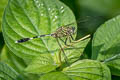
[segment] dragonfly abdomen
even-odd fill
[[[42,35],[29,38],[23,38],[19,40],[15,41],[15,43],[22,43],[36,38],[39,38],[47,36],[51,36],[53,34],[45,34],[47,35]]]

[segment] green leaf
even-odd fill
[[[50,72],[52,73],[48,73],[42,76],[41,76],[39,80],[72,80],[70,79],[66,76],[66,75],[61,72]]]
[[[0,63],[0,78],[3,80],[23,80],[21,76],[12,68],[6,64],[5,64],[1,62]]]
[[[23,61],[18,57],[13,54],[7,47],[5,44],[4,46],[1,53],[0,58],[1,62],[3,62],[9,65],[13,68],[14,68],[15,71],[22,74],[25,67],[25,65]]]
[[[2,17],[4,10],[5,7],[8,1],[9,0],[0,0],[0,33],[1,31],[1,27]]]
[[[118,16],[106,22],[102,25],[98,29],[94,35],[92,43],[92,59],[96,59],[100,61],[104,61],[109,60],[111,61],[107,61],[106,63],[111,69],[112,74],[117,75],[119,75],[120,77],[120,65],[119,67],[120,63],[119,55],[120,53],[120,45],[119,47],[120,43],[120,16]],[[117,58],[115,59],[113,61],[113,58]],[[111,60],[109,59],[112,59],[112,62]]]
[[[75,18],[71,10],[65,5],[58,0],[10,0],[8,4],[4,13],[2,26],[3,34],[5,41],[7,45],[13,53],[22,58],[26,60],[31,60],[33,57],[38,55],[42,53],[54,53],[59,47],[57,43],[55,38],[50,37],[46,37],[33,40],[19,44],[16,44],[15,41],[21,39],[21,38],[39,36],[37,35],[48,34],[53,33],[59,27],[70,23],[75,22]],[[76,24],[71,25],[76,27]]]
[[[74,63],[70,66],[66,68],[64,68],[63,72],[71,78],[73,79],[71,80],[111,80],[111,76],[109,68],[104,64],[100,62],[92,60],[80,60]]]
[[[31,73],[38,74],[47,73],[56,69],[57,65],[54,61],[51,55],[49,54],[50,55],[46,54],[42,54],[34,58],[30,65],[28,65],[28,66],[25,70],[26,72]]]
[[[0,61],[5,63],[9,65],[17,72],[24,77],[25,80],[30,80],[37,79],[39,78],[35,75],[29,74],[25,74],[27,73],[23,72],[26,67],[26,65],[22,59],[16,56],[8,49],[6,45],[4,45],[4,46],[1,53],[0,57]]]
[[[26,65],[22,59],[16,56],[8,49],[6,45],[4,45],[4,46],[1,53],[0,59],[1,61],[10,65],[18,72],[22,71],[26,66]]]

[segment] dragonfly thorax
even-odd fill
[[[51,36],[55,37],[56,38],[64,37],[69,36],[75,33],[75,27],[61,27],[57,29]]]

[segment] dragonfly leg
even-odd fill
[[[65,43],[63,44],[67,45],[68,36],[65,40]]]
[[[71,37],[69,37],[69,41],[71,44]]]
[[[67,47],[67,43],[68,37],[65,39],[65,42],[63,39],[59,38]]]
[[[70,34],[71,39],[74,40],[73,36]]]
[[[65,42],[63,39],[59,38],[64,44]]]
[[[56,39],[58,44],[60,48],[63,53],[64,57],[64,59],[67,65],[68,64],[69,65],[67,61],[68,61],[68,59],[64,51],[64,50],[61,45],[57,37]]]
[[[71,46],[67,44],[67,42],[69,38],[69,37],[70,36],[66,37],[64,45],[65,44],[67,46]]]
[[[62,58],[61,54],[61,50],[60,48],[59,55],[59,61],[61,66],[62,63],[61,56]]]

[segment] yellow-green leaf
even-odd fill
[[[63,69],[63,72],[67,75],[73,80],[111,80],[111,76],[109,68],[104,64],[100,62],[93,60],[89,60],[85,59],[87,60],[80,60],[74,63],[68,67]]]

